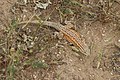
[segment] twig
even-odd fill
[[[24,29],[33,18],[36,14],[34,13],[25,25],[23,25],[22,29]]]

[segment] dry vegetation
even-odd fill
[[[45,4],[42,8],[36,4],[43,3],[47,3],[49,0],[0,0],[0,28],[0,80],[120,80],[120,0],[51,0],[51,4],[50,1],[47,7]],[[30,25],[26,23],[25,25],[18,25],[18,23],[24,21],[28,21],[37,20],[46,20],[60,23],[64,25],[66,21],[71,21],[75,25],[75,29],[78,33],[84,37],[92,53],[88,56],[82,55],[80,52],[76,51],[78,49],[72,49],[73,45],[64,39],[59,38],[60,34],[54,29],[47,26],[37,25],[33,24]]]

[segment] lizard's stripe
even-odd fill
[[[77,45],[80,49],[80,51],[86,55],[88,54],[85,54],[85,51],[82,44],[84,43],[81,41],[79,36],[75,34],[74,35],[71,31],[73,30],[67,29],[64,30],[61,30],[61,32],[65,34],[65,36],[69,37],[72,41],[74,44],[75,45]]]
[[[50,26],[60,31],[65,34],[66,36],[68,36],[76,45],[79,46],[80,49],[82,49],[82,52],[84,52],[84,48],[81,46],[81,43],[82,43],[80,39],[80,36],[78,36],[78,34],[75,31],[73,32],[74,31],[67,28],[64,26],[58,23],[53,23],[53,22],[45,21],[45,22],[43,22],[44,25]],[[74,35],[73,33],[75,33]],[[59,26],[58,25],[59,25]],[[72,31],[72,32],[71,31]],[[72,33],[73,32],[73,33]]]
[[[71,40],[72,40],[72,42],[73,44],[78,46],[79,47],[81,52],[86,55],[89,55],[90,54],[88,46],[85,44],[85,42],[80,36],[77,32],[71,29],[67,28],[64,26],[58,23],[56,23],[47,21],[42,24],[49,26],[50,26],[54,28],[59,31],[60,31]]]
[[[43,24],[44,25],[50,26],[58,30],[59,31],[60,31],[71,39],[74,43],[74,46],[76,44],[81,50],[84,54],[85,51],[84,49],[81,45],[82,43],[80,39],[81,39],[79,35],[78,37],[78,34],[74,31],[73,33],[73,30],[71,30],[62,25],[58,23],[50,22],[48,21],[44,21]],[[58,25],[59,25],[59,26],[58,27]],[[72,32],[71,33],[71,31],[72,31]],[[73,34],[74,33],[76,34]]]

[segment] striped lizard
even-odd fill
[[[77,48],[81,51],[80,52],[87,56],[90,55],[90,50],[86,43],[85,44],[85,40],[80,37],[80,36],[75,30],[65,27],[67,25],[63,26],[62,24],[49,21],[42,21],[42,25],[50,26],[51,27],[57,30],[58,31],[62,32],[66,39],[67,40],[73,44],[74,46],[79,47]],[[39,24],[41,23],[37,20],[33,20],[35,21],[31,21],[28,23],[28,21],[26,21],[18,23],[18,25],[27,24],[25,23],[31,24]]]

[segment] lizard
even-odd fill
[[[59,23],[48,21],[41,21],[42,25],[44,25],[49,26],[57,30],[57,31],[61,31],[59,32],[63,33],[64,37],[65,35],[66,40],[67,40],[73,44],[74,46],[78,47],[79,51],[82,53],[87,56],[90,55],[90,50],[87,44],[86,44],[84,39],[82,39],[82,38],[75,30],[65,27],[66,25],[65,26]],[[31,21],[27,22],[29,21],[19,22],[18,25],[22,25],[27,23],[30,24],[38,24],[38,25],[41,23],[37,20],[33,20],[35,21]]]

